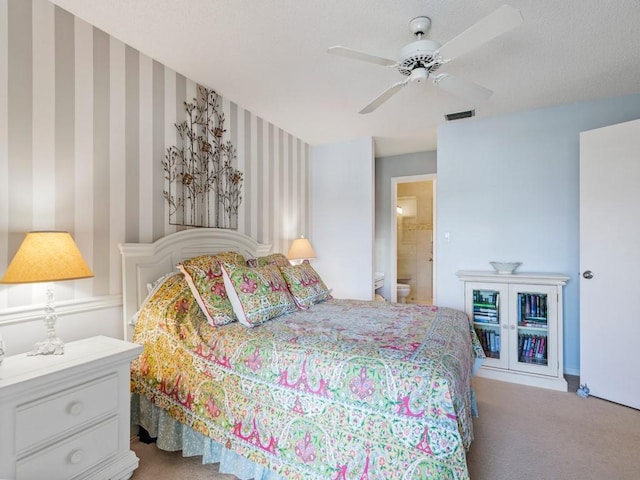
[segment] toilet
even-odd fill
[[[409,279],[399,279],[396,287],[397,289],[397,303],[406,303],[406,299],[410,293],[411,288],[409,284],[404,282],[409,282]]]

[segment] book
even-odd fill
[[[495,308],[474,306],[474,309],[473,307],[474,312],[479,312],[484,313],[497,315],[498,313],[497,309]]]
[[[480,323],[488,323],[497,324],[499,323],[497,317],[493,317],[491,316],[474,314],[474,321]]]
[[[481,328],[476,328],[476,332],[482,348],[486,355],[491,358],[499,358],[500,348],[500,334],[494,330],[487,329]]]

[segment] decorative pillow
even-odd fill
[[[173,271],[160,277],[153,282],[147,284],[147,289],[148,293],[137,312],[133,316],[129,321],[129,325],[135,325],[137,321],[139,315],[142,310],[160,287],[168,280],[173,277],[181,273],[177,271]]]
[[[182,272],[198,304],[212,326],[221,326],[232,322],[236,320],[233,308],[226,292],[221,267],[221,263],[245,265],[245,259],[241,254],[234,252],[225,252],[213,255],[204,255],[185,260],[177,268]]]
[[[331,298],[331,290],[328,289],[318,274],[310,264],[308,260],[304,260],[301,264],[288,266],[279,268],[287,284],[287,285],[297,304],[301,308],[308,308],[314,304],[324,301]]]
[[[177,271],[173,271],[159,277],[155,281],[147,283],[147,292],[149,295],[155,291],[165,280],[174,275],[178,273]]]
[[[252,268],[261,267],[268,265],[275,265],[279,267],[290,266],[291,264],[287,257],[281,253],[275,253],[266,256],[250,259],[247,261],[247,265]]]
[[[269,265],[253,268],[234,264],[224,263],[222,267],[224,283],[236,316],[240,322],[246,326],[251,327],[265,322],[280,315],[296,311],[296,304],[289,291],[277,265]]]

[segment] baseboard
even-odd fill
[[[483,366],[478,371],[477,376],[490,379],[530,386],[549,389],[566,392],[568,391],[568,384],[564,377],[560,378],[528,374],[512,371],[492,368]]]

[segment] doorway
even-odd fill
[[[391,178],[392,221],[391,244],[391,263],[389,267],[391,289],[391,301],[403,301],[430,305],[434,303],[435,295],[434,277],[435,271],[434,259],[436,178],[435,174]],[[404,299],[398,297],[398,290],[394,286],[398,284],[409,285],[408,294]]]

